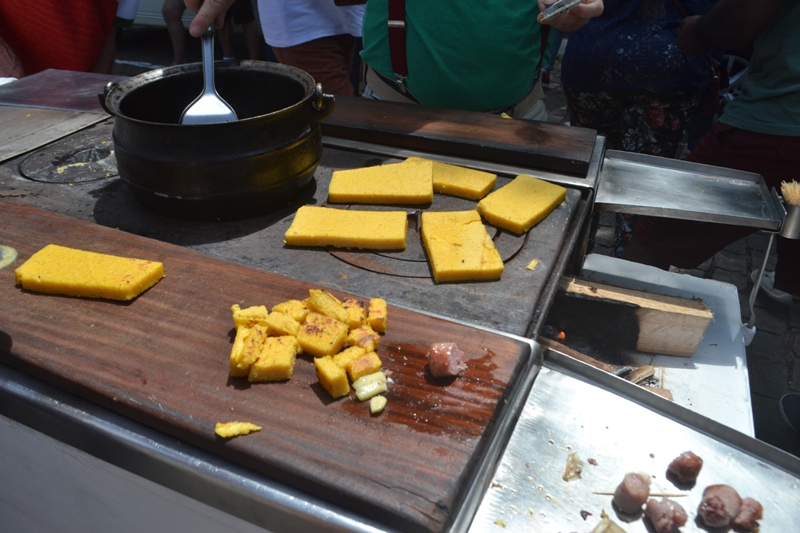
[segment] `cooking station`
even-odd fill
[[[617,194],[642,167],[663,179],[692,175],[692,167],[659,168],[656,161],[607,152],[595,131],[340,97],[321,126],[324,150],[309,185],[261,216],[209,220],[190,209],[171,217],[172,203],[145,206],[117,174],[113,139],[114,121],[97,101],[110,77],[49,70],[0,88],[0,122],[9,133],[0,151],[0,265],[0,360],[0,448],[11,454],[42,456],[39,473],[64,468],[55,486],[69,492],[84,470],[92,483],[77,489],[91,499],[112,493],[139,503],[110,502],[100,521],[139,514],[131,508],[146,506],[157,530],[169,525],[197,531],[381,531],[592,530],[602,507],[611,514],[610,491],[628,470],[659,470],[660,461],[691,448],[704,453],[714,478],[759,495],[765,507],[764,530],[777,530],[800,519],[800,461],[754,439],[737,296],[707,280],[692,280],[686,289],[678,274],[657,275],[622,262],[584,255],[589,227],[595,209],[621,209],[688,217],[697,213],[687,201],[649,205],[640,197]],[[420,210],[410,208],[407,250],[383,253],[285,247],[282,238],[300,204],[325,205],[332,171],[401,161],[412,154],[497,173],[499,187],[523,172],[568,187],[567,199],[542,222],[521,237],[488,227],[506,266],[500,282],[435,284],[418,233]],[[387,412],[373,419],[346,402],[330,402],[309,391],[315,372],[307,365],[295,371],[303,387],[240,386],[226,378],[231,339],[230,304],[271,306],[287,298],[303,298],[309,288],[324,288],[336,294],[387,299],[391,321],[380,354],[395,376]],[[702,295],[716,316],[692,361],[636,354],[630,360],[668,367],[669,383],[676,392],[694,390],[717,369],[726,381],[711,393],[671,401],[538,344],[561,277],[587,276],[614,284],[680,296]],[[14,286],[13,268],[49,243],[163,261],[167,277],[142,296],[127,304],[36,295]],[[762,184],[747,175],[736,175],[738,206],[711,206],[702,218],[778,230],[782,222]],[[443,387],[424,379],[424,354],[430,343],[454,340],[475,354],[474,372]],[[609,420],[598,430],[604,407],[681,435],[678,444],[639,436],[634,425]],[[213,422],[240,417],[263,423],[265,431],[224,442],[213,436]],[[578,483],[560,481],[567,452],[574,449],[601,462]],[[436,194],[429,211],[473,210],[472,201]],[[715,173],[706,168],[719,192],[708,186],[709,198],[732,197]],[[629,531],[647,531],[641,520],[627,525]],[[47,90],[56,79],[66,88],[57,94]],[[691,493],[686,509],[697,509],[697,494]],[[594,517],[586,522],[579,512],[590,507]],[[37,484],[21,481],[19,494]]]

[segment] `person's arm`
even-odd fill
[[[197,12],[190,24],[189,31],[193,37],[199,37],[213,24],[218,28],[223,27],[225,14],[235,0],[184,0],[186,7],[192,11]]]
[[[0,77],[7,77],[20,78],[24,76],[24,70],[20,61],[13,49],[0,36]]]
[[[789,0],[718,0],[705,15],[687,17],[682,23],[677,42],[686,53],[692,55],[704,55],[716,47],[724,49],[741,49],[752,43],[777,17]]]
[[[603,13],[604,7],[603,0],[581,0],[581,3],[556,18],[545,21],[538,20],[542,24],[549,25],[564,32],[570,32],[576,30],[589,22],[590,19],[599,16]],[[538,0],[538,5],[541,12],[557,1],[555,0]],[[538,18],[541,19],[541,13]]]

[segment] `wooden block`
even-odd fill
[[[578,336],[590,343],[633,349],[642,352],[681,356],[691,356],[702,339],[713,317],[712,313],[701,300],[667,296],[618,287],[578,278],[563,277],[547,319],[548,325],[564,331],[568,338]]]

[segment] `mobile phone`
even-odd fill
[[[553,19],[559,16],[570,9],[581,3],[581,0],[559,0],[547,8],[542,13],[542,21]]]

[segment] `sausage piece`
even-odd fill
[[[673,533],[686,524],[688,517],[683,507],[676,502],[663,497],[660,501],[652,498],[646,503],[645,514],[653,525],[657,533]]]
[[[615,491],[613,499],[614,503],[620,511],[631,514],[640,512],[643,505],[647,502],[650,491],[651,478],[648,474],[632,472],[625,474],[624,478]]]
[[[734,524],[747,531],[758,531],[759,527],[757,521],[761,519],[763,515],[763,508],[761,504],[753,498],[749,497],[742,499],[740,510],[734,519]]]
[[[702,458],[698,456],[691,451],[686,451],[674,459],[669,465],[667,469],[668,474],[672,474],[682,483],[692,483],[696,481],[703,464]]]
[[[712,527],[728,526],[739,513],[742,503],[741,498],[735,489],[727,485],[718,484],[709,486],[704,491],[703,498],[698,510],[698,513],[706,525]]]

